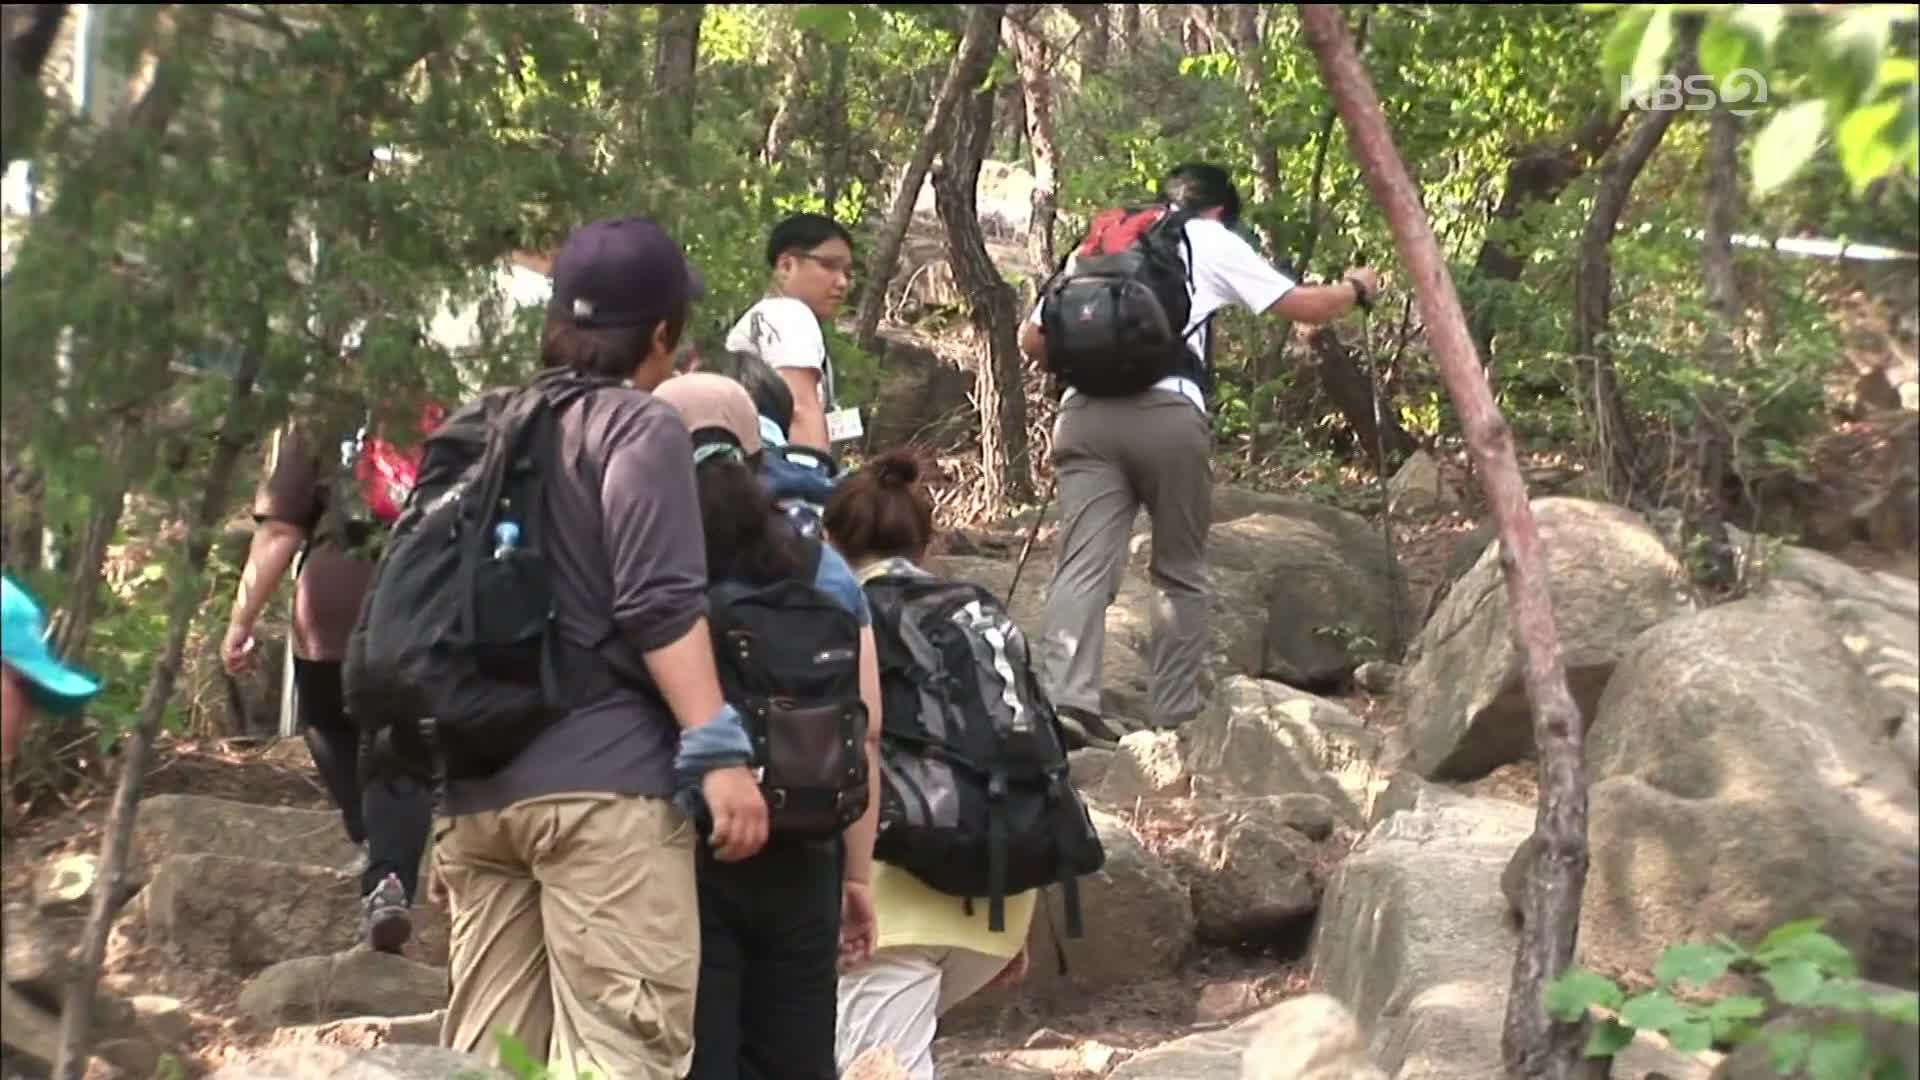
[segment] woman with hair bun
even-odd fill
[[[934,890],[910,872],[875,859],[872,872],[872,894],[878,931],[871,957],[844,966],[840,979],[836,1044],[839,1069],[845,1072],[862,1053],[877,1047],[890,1047],[914,1080],[934,1080],[932,1048],[940,1017],[959,1003],[988,988],[1015,984],[1027,974],[1026,942],[1038,894],[1032,890],[1006,896],[1004,931],[990,930],[987,906]],[[933,577],[922,565],[934,535],[932,501],[920,483],[921,463],[910,450],[892,450],[843,480],[827,504],[823,521],[829,542],[839,549],[863,585],[877,577],[897,575]]]

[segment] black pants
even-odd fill
[[[782,838],[745,863],[720,863],[703,842],[698,857],[702,958],[695,1017],[695,1055],[689,1080],[835,1080],[835,1028],[837,1016],[837,957],[843,870],[840,840],[808,843]]]
[[[345,713],[341,663],[295,659],[294,675],[298,694],[298,717],[313,760],[353,842],[367,844],[368,861],[360,882],[361,896],[368,894],[390,873],[398,875],[411,902],[416,894],[418,874],[431,825],[433,794],[431,777],[410,773],[395,754],[361,732]]]

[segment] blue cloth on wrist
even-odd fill
[[[754,757],[753,746],[736,709],[727,703],[712,721],[683,732],[674,764],[675,785],[677,789],[697,788],[706,774],[716,769],[748,764]]]

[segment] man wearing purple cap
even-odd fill
[[[441,1040],[452,1048],[500,1057],[495,1036],[509,1033],[556,1071],[645,1080],[684,1077],[690,1067],[700,938],[692,818],[683,808],[703,805],[712,822],[708,843],[725,862],[751,858],[767,839],[766,807],[747,765],[753,748],[719,687],[705,614],[705,550],[688,432],[675,410],[649,393],[672,374],[675,348],[703,285],[676,243],[649,219],[601,220],[575,231],[556,260],[541,365],[619,381],[595,390],[558,415],[559,470],[547,480],[550,550],[559,632],[576,643],[612,641],[640,659],[635,679],[541,732],[510,765],[486,778],[448,781],[433,859],[453,913],[452,992]]]

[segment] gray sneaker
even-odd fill
[[[396,874],[390,874],[364,899],[361,937],[372,950],[397,954],[411,936],[411,917],[404,887]]]

